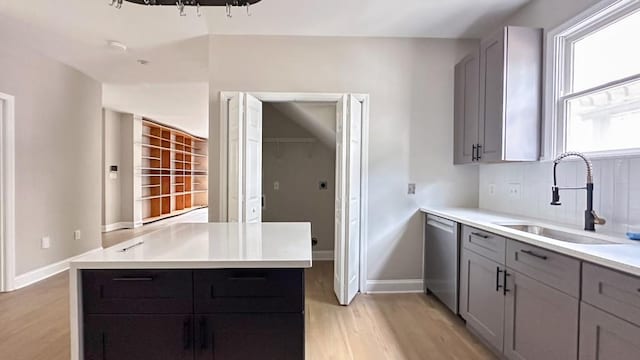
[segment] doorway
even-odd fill
[[[263,102],[262,160],[262,222],[310,222],[312,227],[313,261],[329,260],[333,261],[335,241],[335,214],[336,146],[336,105],[331,103],[301,102],[285,102],[275,103]]]
[[[4,292],[12,290],[15,276],[15,200],[14,196],[15,188],[15,141],[14,137],[15,131],[15,100],[13,96],[0,93],[0,292]]]
[[[260,93],[221,92],[221,167],[220,210],[222,221],[237,222],[263,222],[262,205],[263,201],[262,182],[263,117],[264,103],[326,103],[335,105],[335,165],[334,250],[334,291],[340,304],[348,305],[359,292],[366,292],[366,248],[363,244],[366,237],[368,171],[368,119],[369,95],[346,94]]]

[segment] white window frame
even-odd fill
[[[567,100],[597,92],[614,87],[640,79],[640,74],[621,79],[582,91],[571,94],[567,96],[565,92],[566,86],[572,82],[570,67],[572,63],[570,55],[566,54],[566,48],[576,41],[629,14],[640,9],[640,0],[603,0],[560,26],[548,32],[546,41],[545,84],[545,120],[543,124],[543,137],[541,160],[546,161],[552,160],[559,154],[565,150],[566,138],[566,111],[565,104]],[[640,155],[640,148],[619,150],[589,152],[590,157],[614,157]]]

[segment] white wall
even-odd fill
[[[138,200],[141,196],[141,178],[135,168],[141,167],[141,147],[142,131],[141,118],[132,114],[117,112],[106,108],[103,112],[104,129],[103,142],[104,155],[103,174],[103,212],[102,221],[103,229],[114,230],[126,227],[131,228],[137,224],[141,226],[142,214],[141,204]],[[118,165],[118,179],[109,178],[111,165]]]
[[[480,170],[480,206],[485,209],[518,214],[578,226],[584,226],[584,212],[586,208],[586,194],[585,190],[575,191],[561,191],[562,206],[551,206],[551,188],[553,181],[553,162],[544,163],[483,165]],[[607,224],[597,229],[619,233],[630,231],[640,231],[640,181],[640,157],[620,159],[600,160],[594,161],[594,208],[598,215],[608,220]],[[565,161],[558,166],[558,182],[560,186],[584,186],[586,181],[586,170],[583,161]],[[508,195],[509,184],[521,184],[522,194],[520,198],[513,198]],[[494,184],[497,192],[492,196],[489,187]]]
[[[566,191],[561,193],[563,205],[559,207],[551,206],[552,163],[482,165],[480,169],[480,207],[487,209],[520,214],[579,226],[583,225],[586,196],[583,191],[574,192]],[[620,232],[640,229],[640,191],[637,179],[640,174],[640,162],[638,158],[626,159],[594,160],[595,182],[594,208],[599,214],[608,220],[608,224],[603,228],[609,231]],[[543,27],[547,32],[599,2],[595,0],[573,0],[569,1],[537,0],[522,9],[506,22],[511,25]],[[559,183],[568,186],[583,186],[585,182],[585,168],[580,162],[567,162],[559,166]],[[513,199],[508,194],[509,184],[522,184],[522,199]],[[496,193],[492,196],[489,190],[492,183],[496,188]]]
[[[121,207],[122,168],[120,139],[121,127],[121,113],[107,109],[103,109],[103,162],[102,166],[103,182],[103,200],[102,225],[105,226],[122,222]],[[110,165],[118,166],[118,177],[115,179],[110,178]]]
[[[16,97],[16,274],[21,275],[33,270],[100,247],[101,199],[101,87],[98,82],[67,66],[26,49],[7,43],[0,35],[0,91]],[[41,249],[41,238],[46,235],[51,236],[51,248],[46,250]],[[73,235],[74,230],[81,230],[83,239],[75,241]]]
[[[313,134],[307,131],[278,111],[271,105],[265,104],[263,111],[263,138],[306,138],[315,139],[316,143],[263,143],[263,191],[266,206],[263,210],[263,222],[312,222],[312,236],[318,239],[318,243],[312,250],[327,251],[334,249],[335,189],[335,149],[325,145]],[[333,111],[328,120],[333,123],[334,141],[335,148],[335,126],[336,110],[335,106],[324,105]],[[326,190],[319,189],[319,181],[326,181],[328,185]],[[275,181],[280,185],[277,191],[274,186]]]
[[[213,36],[210,40],[210,80],[211,108],[210,139],[218,139],[220,130],[219,107],[219,92],[223,90],[301,92],[350,92],[371,94],[369,162],[369,214],[367,246],[368,250],[368,280],[422,279],[422,217],[417,211],[420,205],[478,206],[478,167],[453,167],[453,88],[454,64],[470,51],[475,42],[454,40],[302,37]],[[218,199],[219,178],[210,176],[211,221],[219,220]],[[219,169],[219,144],[211,142],[210,169]],[[406,193],[409,182],[417,182],[418,194],[412,197]]]

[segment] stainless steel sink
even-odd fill
[[[615,242],[601,239],[589,236],[588,234],[577,234],[548,228],[536,225],[526,224],[520,224],[516,225],[510,224],[499,224],[502,226],[519,231],[525,232],[548,238],[555,240],[579,244],[618,244]]]

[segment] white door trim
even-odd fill
[[[0,102],[2,102],[3,115],[0,118],[0,132],[2,147],[0,150],[0,202],[2,216],[0,228],[2,232],[0,235],[0,252],[2,267],[0,270],[0,291],[10,291],[14,289],[15,279],[15,98],[9,94],[0,93]]]
[[[369,134],[369,108],[370,102],[368,94],[351,94],[363,103],[362,128],[362,166],[361,189],[361,221],[360,272],[359,281],[361,293],[367,293],[367,258],[368,220],[368,176]],[[220,95],[220,181],[219,195],[220,217],[219,221],[228,221],[227,207],[228,187],[227,181],[228,171],[228,145],[227,141],[229,116],[228,111],[228,104],[235,97],[239,96],[240,92],[222,91]],[[291,102],[295,101],[318,102],[336,103],[349,93],[307,93],[285,92],[244,92],[252,95],[262,102]]]

